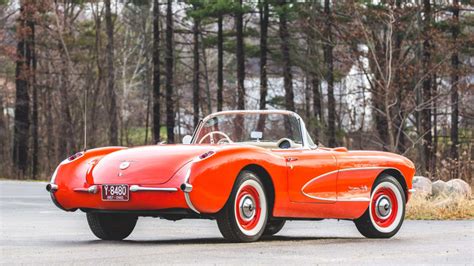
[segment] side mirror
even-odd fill
[[[192,138],[192,136],[190,135],[185,135],[182,140],[182,143],[185,144],[191,144]]]

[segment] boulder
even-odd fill
[[[438,180],[432,183],[432,196],[436,198],[437,197],[443,197],[448,195],[449,194],[449,190],[448,186],[445,181],[440,180]]]
[[[468,183],[460,179],[453,179],[446,182],[447,187],[449,196],[454,197],[464,197],[468,198],[470,197],[472,192],[470,187]]]
[[[416,191],[414,194],[414,196],[420,196],[427,197],[431,195],[432,193],[432,184],[430,179],[422,176],[415,176],[413,179],[413,187]]]

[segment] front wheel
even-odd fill
[[[247,171],[243,171],[238,177],[235,183],[230,196],[226,204],[218,214],[216,218],[219,229],[225,239],[234,242],[250,242],[258,240],[262,235],[265,229],[268,217],[268,210],[266,194],[263,184],[253,172]]]
[[[354,221],[359,232],[367,238],[390,238],[398,232],[403,222],[405,214],[406,201],[402,187],[396,179],[389,175],[382,175],[375,183],[372,192],[368,209],[366,211],[362,216]]]
[[[138,217],[133,215],[119,214],[97,213],[87,213],[87,220],[90,228],[94,235],[103,240],[121,240],[129,236],[133,230],[137,222]]]

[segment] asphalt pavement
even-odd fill
[[[317,221],[289,221],[280,233],[273,237],[264,239],[258,242],[238,244],[225,242],[219,232],[215,221],[205,220],[183,220],[174,222],[155,218],[140,218],[134,232],[124,241],[116,242],[98,240],[89,230],[85,216],[83,212],[68,213],[55,208],[44,188],[46,183],[34,182],[0,181],[0,263],[8,265],[15,264],[186,264],[243,264],[247,265],[262,264],[287,265],[306,264],[456,264],[474,265],[474,221],[405,221],[399,233],[391,239],[367,239],[360,235],[352,222],[331,220]]]

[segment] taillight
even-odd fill
[[[202,160],[207,158],[213,155],[214,153],[215,155],[215,151],[211,151],[213,150],[209,151],[200,155],[199,158],[200,159]]]
[[[74,154],[70,156],[69,156],[67,160],[70,161],[72,161],[82,156],[83,156],[84,153],[82,152],[78,152]]]

